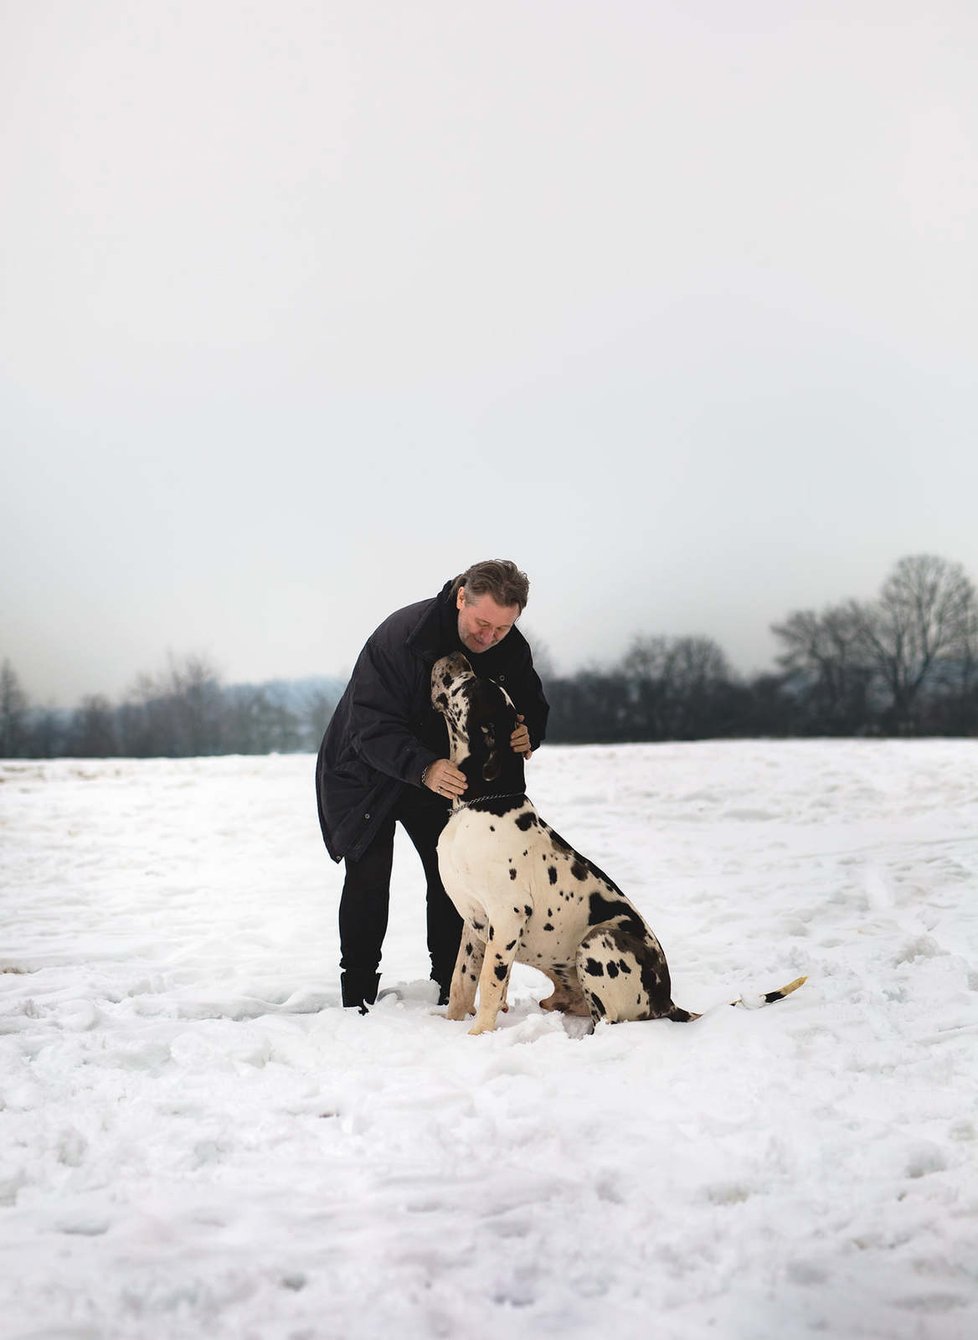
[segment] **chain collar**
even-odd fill
[[[467,801],[457,801],[453,803],[452,813],[456,813],[461,810],[469,808],[484,801],[517,797],[525,800],[525,792],[521,793],[499,793],[477,797]]]

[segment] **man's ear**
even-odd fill
[[[488,755],[482,769],[483,780],[493,781],[500,775],[501,769],[500,757],[494,729],[491,723],[479,727],[488,750]]]

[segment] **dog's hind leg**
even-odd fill
[[[650,933],[640,936],[623,927],[605,923],[593,928],[582,941],[577,954],[578,975],[593,1021],[613,1023],[664,1018],[685,1022],[698,1017],[674,1005],[671,999],[671,980],[666,959],[658,940]]]
[[[485,954],[485,943],[470,922],[464,922],[458,955],[453,973],[446,1016],[449,1020],[461,1020],[475,1012],[476,989]]]
[[[545,1011],[556,1011],[576,1016],[588,1016],[590,1012],[589,1007],[579,983],[576,969],[547,967],[539,969],[551,982],[554,988],[552,993],[540,1001],[540,1008]]]

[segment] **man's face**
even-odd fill
[[[499,606],[489,594],[477,595],[470,604],[465,602],[464,588],[457,592],[458,632],[460,640],[467,650],[476,654],[482,653],[505,637],[518,619],[520,612],[520,605]]]

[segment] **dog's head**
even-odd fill
[[[507,762],[518,758],[511,749],[510,738],[516,725],[516,713],[513,703],[504,689],[493,681],[476,675],[467,657],[457,652],[440,659],[432,668],[431,685],[432,704],[446,719],[451,740],[453,761],[470,773],[477,769],[483,781],[490,782],[499,778]]]

